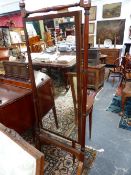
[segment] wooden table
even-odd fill
[[[67,54],[64,53],[60,55],[59,54],[58,59],[57,57],[54,61],[50,60],[48,61],[47,59],[46,61],[42,60],[42,57],[41,59],[37,58],[33,59],[33,65],[34,69],[38,70],[42,68],[46,68],[47,69],[51,72],[51,69],[54,69],[60,71],[60,75],[64,81],[65,87],[67,89],[68,89],[67,84],[68,86],[67,76],[67,72],[71,71],[73,68],[74,70],[74,68],[76,64],[76,57],[75,55]],[[68,60],[61,60],[62,57],[63,59],[63,56],[65,56],[65,57],[70,59]],[[53,55],[52,56],[53,58]]]

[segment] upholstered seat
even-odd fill
[[[28,143],[15,132],[15,131],[5,127],[4,125],[0,124],[0,174],[3,175],[11,174],[14,175],[42,175],[44,171],[44,155],[34,147]]]

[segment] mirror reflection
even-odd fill
[[[50,100],[45,97],[40,97],[40,104],[43,104],[45,99],[46,105],[40,105],[40,113],[46,113],[42,118],[42,123],[44,128],[50,130],[63,136],[68,138],[72,138],[73,140],[77,140],[77,116],[76,118],[77,112],[76,104],[77,94],[77,79],[72,77],[72,72],[77,72],[76,59],[76,32],[75,17],[73,16],[61,17],[61,14],[60,17],[54,18],[48,18],[40,20],[34,20],[26,22],[26,26],[28,35],[29,44],[33,66],[34,70],[42,73],[46,75],[45,78],[46,79],[50,78],[52,83],[51,87],[54,92],[51,93],[52,97],[52,100]],[[46,111],[41,106],[48,108]],[[73,88],[70,87],[73,85]]]

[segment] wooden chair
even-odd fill
[[[31,52],[42,52],[45,48],[46,46],[44,41],[40,41],[40,37],[38,35],[30,38],[29,39],[29,43]]]
[[[130,97],[131,97],[131,82],[126,82],[125,86],[122,91],[122,115],[124,115],[124,109],[126,100]]]
[[[69,83],[71,87],[71,89],[73,100],[74,107],[75,119],[76,124],[78,120],[78,109],[77,94],[77,74],[73,72],[69,72],[67,73],[68,77]],[[93,105],[94,101],[95,93],[91,94],[88,94],[87,97],[86,114],[88,116],[89,114],[89,138],[91,138],[92,122],[92,117]]]
[[[127,54],[128,55],[124,55],[126,56],[122,58],[122,63],[121,63],[123,74],[123,76],[121,82],[122,84],[124,80],[125,84],[126,82],[131,81],[131,55]]]
[[[113,68],[109,69],[109,72],[107,80],[108,81],[110,76],[113,77],[112,82],[113,86],[114,85],[115,79],[115,77],[119,77],[119,79],[122,79],[123,75],[123,72],[122,67],[119,62],[120,60],[120,58],[118,58],[114,61]]]
[[[6,127],[0,123],[0,174],[11,174],[16,175],[20,174],[25,175],[29,174],[32,175],[43,175],[44,173],[44,155],[34,147],[25,141],[18,133],[13,130]]]

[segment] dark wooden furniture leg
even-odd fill
[[[89,137],[91,140],[92,127],[92,115],[93,107],[92,107],[90,112],[89,115]]]

